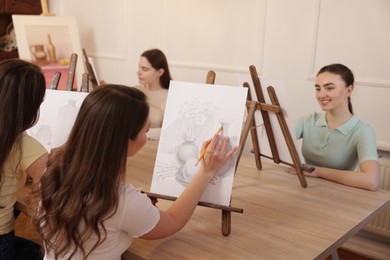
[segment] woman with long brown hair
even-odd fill
[[[37,121],[39,108],[44,98],[45,92],[45,79],[39,67],[31,63],[17,59],[10,59],[0,62],[0,221],[0,259],[41,259],[42,257],[39,251],[39,245],[27,240],[15,236],[14,226],[15,222],[14,213],[14,205],[16,201],[16,194],[25,184],[27,176],[32,178],[34,183],[38,182],[44,171],[47,158],[47,151],[38,141],[28,135],[25,131],[34,125]]]
[[[149,49],[142,53],[139,60],[137,74],[140,85],[135,87],[146,94],[150,108],[150,121],[151,125],[147,135],[149,139],[158,140],[160,136],[163,119],[170,81],[172,79],[166,56],[160,49]]]
[[[135,155],[147,141],[146,134],[149,128],[149,107],[144,94],[135,88],[118,85],[107,85],[98,88],[87,96],[81,107],[68,140],[64,145],[53,152],[49,159],[46,173],[41,180],[41,207],[39,211],[38,226],[44,242],[47,259],[120,259],[121,254],[129,247],[133,238],[156,239],[166,237],[180,230],[186,223],[192,214],[204,190],[218,169],[235,152],[236,148],[228,149],[228,139],[215,134],[212,140],[205,142],[204,146],[209,142],[209,148],[202,162],[201,168],[191,183],[176,201],[165,211],[161,211],[154,206],[148,197],[130,184],[125,183],[126,157]]]

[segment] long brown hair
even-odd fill
[[[45,85],[45,79],[39,67],[29,62],[18,59],[10,59],[0,62],[0,150],[0,185],[2,181],[3,167],[5,162],[9,156],[13,146],[21,152],[21,133],[33,126],[36,122],[39,115],[38,111],[44,97],[46,88]]]
[[[162,69],[164,70],[164,72],[160,77],[160,83],[163,88],[168,89],[169,89],[169,85],[170,81],[172,78],[170,73],[168,64],[167,59],[165,55],[161,50],[157,49],[149,49],[151,50],[144,51],[141,55],[141,56],[146,58],[152,66],[153,68],[157,70]]]
[[[50,155],[45,175],[41,179],[41,205],[37,224],[46,247],[56,258],[65,256],[70,253],[70,258],[80,249],[86,258],[106,237],[106,230],[102,222],[116,212],[118,204],[118,185],[124,180],[127,155],[128,139],[135,139],[147,120],[149,109],[145,95],[136,89],[119,85],[106,85],[98,88],[87,96],[82,104],[67,142]],[[97,241],[88,253],[84,248],[85,241],[93,234],[97,235]],[[80,224],[85,227],[81,231]]]

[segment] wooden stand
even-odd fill
[[[48,9],[48,5],[47,0],[41,0],[41,5],[42,11],[41,15],[44,16],[55,16],[55,14],[54,13],[50,13]]]
[[[89,79],[91,82],[93,90],[94,89],[98,87],[99,85],[98,81],[97,83],[97,78],[92,67],[91,63],[89,61],[88,56],[86,52],[85,48],[82,48],[82,50],[85,66],[89,75]]]
[[[72,91],[74,90],[73,87],[75,75],[75,72],[77,64],[77,60],[78,56],[76,53],[72,53],[71,56],[69,68],[67,81],[66,86],[66,90],[68,91]]]
[[[83,73],[82,78],[82,82],[80,91],[85,92],[87,92],[88,94],[89,90],[89,82],[90,78],[88,73]]]
[[[251,65],[249,68],[258,102],[258,108],[260,111],[263,119],[264,125],[271,149],[272,157],[262,154],[261,155],[254,117],[251,123],[251,134],[257,169],[261,171],[262,167],[260,155],[273,160],[276,164],[282,163],[294,167],[297,173],[301,186],[305,188],[308,186],[301,166],[301,162],[292,138],[285,119],[276,94],[274,88],[271,86],[267,87],[267,91],[269,95],[272,104],[266,104],[261,85],[255,66]],[[275,113],[280,126],[289,151],[293,163],[291,164],[280,159],[268,112]],[[244,87],[249,88],[249,84],[244,82]],[[252,100],[249,92],[248,99]]]
[[[231,229],[231,212],[243,213],[243,209],[234,207],[215,204],[211,203],[203,202],[199,202],[197,206],[202,206],[217,209],[222,211],[221,219],[222,219],[221,231],[224,236],[230,235]],[[252,101],[248,100],[246,104],[248,110],[248,114],[240,137],[240,142],[239,147],[237,153],[237,158],[235,168],[235,172],[236,172],[243,150],[245,143],[254,119],[254,114],[257,109],[257,102]],[[152,193],[145,192],[151,199],[154,205],[158,202],[158,199],[162,199],[174,201],[178,198],[175,197]],[[214,84],[215,80],[215,72],[209,70],[206,80],[206,84]]]

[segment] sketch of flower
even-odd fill
[[[198,98],[193,98],[195,99],[187,100],[180,108],[179,113],[179,117],[182,123],[182,131],[183,129],[182,137],[184,141],[198,141],[199,137],[202,135],[202,131],[205,125],[211,122],[209,120],[215,117],[216,111],[218,108],[213,102],[207,101],[202,101]]]

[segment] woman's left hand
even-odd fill
[[[315,168],[314,171],[310,172],[304,171],[302,169],[302,171],[305,176],[314,177],[319,177],[316,172],[317,168]],[[289,168],[285,168],[285,170],[287,173],[294,174],[296,175],[297,173],[295,168],[293,167],[287,167]]]

